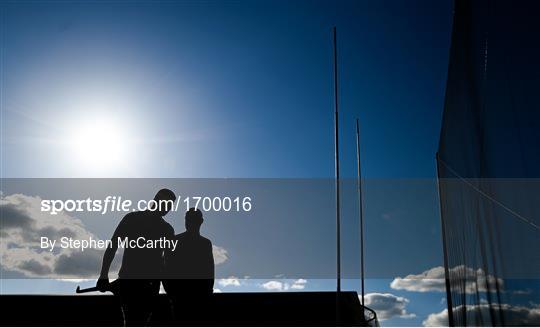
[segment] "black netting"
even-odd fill
[[[537,101],[540,88],[540,47],[539,43],[540,21],[540,1],[492,0],[456,0],[453,32],[445,103],[438,158],[439,180],[446,264],[449,292],[448,296],[450,323],[459,326],[540,325],[539,290],[540,262],[540,108]]]

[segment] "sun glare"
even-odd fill
[[[107,169],[120,169],[126,162],[126,157],[128,153],[128,148],[130,148],[130,139],[119,126],[110,121],[98,120],[81,125],[73,133],[71,143],[77,159],[86,169],[100,170]]]

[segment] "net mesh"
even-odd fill
[[[456,0],[446,95],[439,149],[437,157],[447,279],[449,324],[459,326],[539,325],[540,321],[539,291],[540,263],[540,112],[537,98],[540,79],[540,48],[538,40],[540,3],[536,1],[512,0]]]

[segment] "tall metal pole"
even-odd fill
[[[336,231],[337,243],[336,248],[337,264],[337,292],[341,292],[341,258],[340,235],[340,181],[339,158],[338,113],[338,77],[337,54],[337,42],[336,27],[333,27],[333,42],[334,76],[334,119],[335,127],[334,125],[335,139],[335,177],[336,199]]]
[[[361,266],[361,297],[362,305],[365,305],[364,300],[365,291],[364,286],[364,229],[363,206],[362,181],[361,170],[360,144],[360,136],[359,119],[356,119],[356,134],[357,156],[357,177],[358,187],[359,207],[360,229],[360,236],[361,254],[360,258]]]

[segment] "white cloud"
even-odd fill
[[[410,274],[403,278],[397,277],[391,282],[390,287],[397,290],[404,290],[418,292],[443,292],[446,290],[445,283],[445,272],[443,266],[439,266],[430,269],[419,274]],[[461,265],[450,269],[450,275],[462,277],[465,279],[465,293],[472,294],[477,292],[486,292],[488,289],[492,291],[496,290],[496,284],[502,290],[504,284],[502,279],[497,279],[491,275],[486,275],[482,269],[475,270],[465,266]]]
[[[285,291],[289,289],[289,284],[280,281],[272,280],[261,284],[261,287],[267,290],[276,291]]]
[[[219,290],[221,289],[215,288],[213,289],[213,293],[220,293],[223,291]]]
[[[408,298],[401,297],[388,293],[370,293],[365,295],[365,300],[366,306],[374,310],[377,314],[377,318],[382,321],[395,317],[406,318],[413,318],[417,316],[413,313],[408,313],[406,307],[409,302]]]
[[[306,284],[307,284],[307,280],[301,278],[296,280],[295,280],[292,284],[290,288],[293,289],[299,290],[303,290],[304,289]]]
[[[395,278],[391,283],[390,286],[392,289],[422,292],[434,291],[441,292],[445,291],[444,268],[439,266],[431,269],[420,274],[410,274],[403,278],[399,277]]]
[[[432,327],[446,327],[449,325],[448,322],[448,310],[446,309],[438,313],[435,313],[429,314],[427,318],[422,322],[423,326]]]
[[[224,248],[217,246],[214,245],[213,244],[212,249],[214,260],[215,265],[219,265],[219,264],[223,263],[228,260],[228,252]]]
[[[540,304],[533,304],[529,307],[523,306],[514,306],[507,304],[503,304],[499,305],[495,304],[491,308],[497,312],[503,312],[504,321],[505,326],[540,326]],[[472,325],[480,318],[483,318],[483,323],[491,323],[490,309],[489,304],[480,304],[478,305],[469,305],[465,307],[466,316]],[[448,311],[446,309],[438,313],[430,314],[423,322],[423,326],[448,326]],[[454,316],[460,316],[464,310],[462,305],[453,308]]]
[[[41,198],[19,194],[6,195],[2,195],[0,199],[0,208],[1,218],[0,233],[1,265],[3,270],[17,272],[28,277],[33,277],[63,279],[83,279],[94,278],[99,272],[103,250],[93,249],[88,249],[83,252],[73,249],[63,249],[58,247],[52,252],[40,248],[40,240],[41,236],[56,239],[64,236],[76,239],[83,239],[96,238],[96,236],[89,232],[81,221],[62,212],[54,216],[41,210]],[[118,260],[113,263],[112,271],[117,269]]]
[[[220,279],[217,283],[223,287],[233,286],[236,287],[240,286],[241,284],[239,279],[233,276],[230,276],[232,277]]]
[[[271,280],[266,282],[259,285],[263,289],[271,291],[287,291],[291,289],[298,290],[304,290],[307,283],[306,279],[301,278],[294,280]]]

